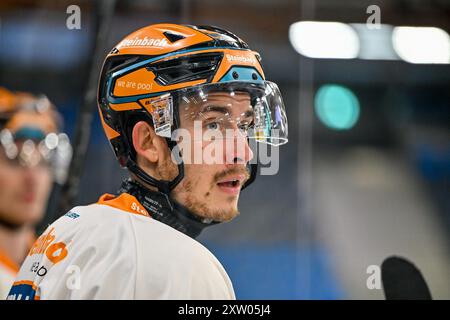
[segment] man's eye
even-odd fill
[[[206,125],[207,129],[212,130],[217,130],[221,127],[220,126],[218,122],[212,122],[210,123],[209,123]]]

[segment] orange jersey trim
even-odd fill
[[[14,282],[12,286],[23,285],[30,285],[34,291],[37,291],[37,286],[33,281],[25,280],[20,280],[22,281],[18,281]]]
[[[140,204],[138,200],[133,196],[127,193],[123,193],[117,197],[111,194],[105,194],[100,197],[97,203],[98,204],[106,205],[135,214],[146,216],[150,216],[149,214],[142,204]]]
[[[19,267],[13,260],[8,257],[4,251],[0,250],[0,263],[4,266],[12,273],[15,275],[19,272]]]

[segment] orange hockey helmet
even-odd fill
[[[257,52],[250,50],[247,44],[233,33],[216,27],[169,24],[157,24],[142,28],[127,36],[113,48],[106,58],[101,73],[98,91],[98,105],[103,128],[121,166],[127,168],[145,182],[158,188],[160,192],[169,193],[180,181],[184,176],[183,162],[178,164],[178,176],[171,181],[158,180],[150,176],[137,166],[136,155],[131,138],[133,127],[138,121],[146,120],[154,127],[156,134],[166,138],[170,149],[174,148],[177,143],[170,135],[179,127],[180,117],[178,108],[182,99],[189,95],[214,91],[232,92],[238,90],[250,93],[252,104],[256,115],[252,124],[253,134],[257,141],[274,145],[287,143],[287,120],[283,102],[277,85],[265,80],[260,56]],[[256,164],[251,164],[251,177],[244,187],[251,183],[256,175]]]
[[[66,178],[67,168],[72,155],[72,149],[69,139],[65,133],[61,132],[62,128],[62,118],[54,106],[45,95],[36,96],[29,93],[21,92],[12,92],[7,89],[0,87],[0,150],[9,161],[12,164],[20,165],[26,167],[31,167],[40,164],[46,164],[52,169],[56,182],[62,184]]]

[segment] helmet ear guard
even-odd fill
[[[158,180],[149,175],[137,165],[136,153],[131,138],[131,133],[137,121],[145,120],[154,129],[156,134],[164,137],[168,145],[170,151],[173,153],[177,143],[171,139],[172,126],[177,126],[179,121],[177,116],[173,116],[173,112],[170,116],[173,122],[169,124],[168,129],[166,121],[161,121],[159,110],[163,109],[164,111],[163,117],[168,115],[165,108],[161,108],[160,102],[168,97],[161,97],[161,99],[155,99],[151,105],[151,110],[154,112],[145,112],[146,115],[144,119],[141,117],[131,125],[128,126],[128,137],[126,137],[127,142],[130,144],[129,155],[125,166],[140,179],[147,184],[156,187],[161,193],[169,194],[178,184],[184,177],[184,163],[180,160],[177,165],[178,173],[176,177],[170,181],[166,180]]]
[[[184,166],[182,162],[178,164],[178,174],[172,181],[163,180],[159,180],[152,177],[139,167],[137,163],[137,157],[132,140],[132,131],[136,123],[140,121],[145,121],[154,128],[154,122],[151,116],[144,109],[132,112],[122,112],[121,116],[116,119],[119,123],[106,123],[106,125],[111,125],[117,128],[123,128],[122,134],[110,140],[110,143],[121,167],[126,168],[146,184],[156,187],[160,191],[164,193],[169,194],[182,179],[184,176]],[[170,137],[166,139],[168,146],[171,151],[175,148],[176,142],[171,140]]]

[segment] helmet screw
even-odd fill
[[[256,73],[252,73],[252,78],[253,80],[257,80],[257,74]]]
[[[239,77],[239,75],[235,70],[232,74],[232,75],[234,79],[238,79]]]

